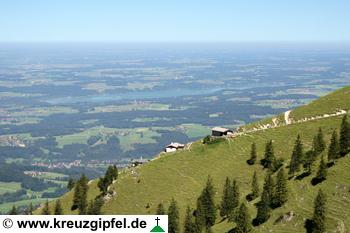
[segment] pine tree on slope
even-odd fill
[[[215,223],[216,219],[216,208],[214,200],[215,193],[214,191],[214,187],[212,183],[212,179],[209,175],[208,178],[206,185],[197,201],[196,218],[196,223],[200,230],[204,228],[207,230],[211,228]]]
[[[345,115],[342,120],[340,132],[339,144],[340,148],[340,156],[345,156],[348,152],[349,154],[350,146],[350,123],[347,118],[347,115]]]
[[[239,205],[240,195],[239,188],[238,184],[236,180],[233,180],[232,187],[232,201],[231,206],[232,204],[232,210],[238,207]]]
[[[283,167],[279,170],[279,171],[277,175],[276,188],[275,187],[274,205],[275,207],[279,207],[283,205],[287,202],[288,198],[288,191],[286,175],[285,175]]]
[[[71,209],[73,210],[78,209],[79,214],[86,214],[88,204],[87,203],[87,198],[88,184],[87,186],[88,180],[87,178],[83,173],[80,178],[76,183],[75,185],[73,199],[73,203]]]
[[[329,162],[333,162],[340,157],[340,148],[339,144],[338,135],[336,131],[334,130],[332,134],[332,135],[330,143],[328,150],[328,160]]]
[[[192,211],[190,207],[188,206],[186,210],[186,212],[184,224],[184,229],[183,233],[196,233],[197,231],[196,225],[193,220]]]
[[[227,217],[230,213],[232,210],[233,206],[232,206],[233,192],[230,179],[227,177],[224,185],[222,199],[220,209],[220,216],[223,217]]]
[[[258,203],[257,208],[257,215],[254,221],[257,225],[261,224],[265,222],[269,219],[271,210],[272,200],[274,196],[274,184],[271,173],[269,172],[268,172],[265,178],[265,184],[264,182],[263,192],[261,197],[261,201]]]
[[[327,176],[327,165],[325,161],[323,156],[322,156],[319,167],[316,177],[316,180],[319,182],[325,180],[326,180]]]
[[[312,231],[314,233],[324,233],[325,231],[325,227],[326,207],[326,197],[322,190],[320,189],[314,203],[314,212],[312,220],[313,224],[313,228]]]
[[[319,127],[318,132],[314,140],[313,145],[314,150],[316,153],[318,155],[325,150],[326,146],[326,144],[324,140],[324,137],[323,132],[321,127],[320,129]]]
[[[251,231],[252,229],[250,216],[248,210],[248,209],[244,203],[242,203],[239,208],[239,210],[236,219],[236,226],[237,226],[235,230],[236,233],[247,233]]]
[[[179,233],[179,212],[178,208],[177,203],[173,198],[172,200],[169,207],[168,212],[168,232],[171,233]]]
[[[55,203],[54,212],[55,215],[62,215],[63,213],[63,211],[60,200],[58,198]]]
[[[232,185],[232,197],[230,198],[231,204],[229,205],[233,208],[230,209],[229,217],[228,215],[229,219],[230,222],[234,222],[236,217],[237,211],[238,206],[239,208],[240,195],[239,188],[238,184],[236,180],[233,180]]]
[[[50,215],[49,203],[47,199],[42,210],[41,214],[44,215]]]
[[[28,215],[32,215],[34,210],[33,204],[31,202],[28,209]]]
[[[251,186],[252,184],[252,199],[254,199],[258,197],[260,193],[259,187],[257,174],[255,170],[253,177],[252,182]]]
[[[265,159],[261,160],[261,164],[262,164],[264,168],[268,168],[269,170],[274,171],[274,166],[276,162],[276,157],[275,159],[273,144],[272,140],[271,140],[266,144],[265,149],[264,158]]]
[[[99,197],[93,200],[90,200],[87,210],[87,214],[90,215],[100,215],[101,213],[101,209],[104,203],[104,201],[102,197]]]
[[[300,167],[302,163],[304,155],[303,154],[303,146],[300,135],[298,135],[296,140],[295,143],[289,167],[289,173],[290,175],[294,175],[296,172],[300,171]]]
[[[68,180],[67,188],[68,190],[72,190],[74,188],[75,184],[74,180],[71,178]]]
[[[246,162],[250,165],[256,164],[255,163],[257,159],[257,157],[256,144],[254,143],[252,143],[251,148],[250,159]]]

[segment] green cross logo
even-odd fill
[[[161,228],[163,227],[160,227],[158,223],[160,219],[159,218],[158,216],[155,220],[156,220],[157,224],[150,232],[166,232]]]

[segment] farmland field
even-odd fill
[[[243,125],[278,114],[283,118],[283,111],[308,103],[340,87],[350,84],[350,51],[325,48],[313,49],[301,46],[297,54],[286,45],[276,48],[258,44],[254,49],[236,44],[204,45],[192,46],[168,44],[160,45],[143,45],[136,48],[118,44],[89,46],[85,45],[73,46],[61,44],[39,46],[34,44],[8,45],[0,44],[0,171],[4,173],[0,177],[0,195],[17,191],[17,201],[22,202],[33,196],[32,202],[39,198],[55,198],[63,193],[69,178],[77,178],[82,171],[91,178],[99,177],[110,163],[123,167],[130,166],[131,160],[139,158],[151,159],[156,156],[171,142],[188,143],[209,135],[211,127],[220,126],[235,129]],[[305,114],[301,108],[291,114],[296,118]],[[311,106],[314,110],[311,114],[317,114],[324,106]],[[333,59],[327,57],[330,51]],[[7,176],[14,173],[16,177]]]
[[[16,182],[0,182],[0,195],[8,192],[14,192],[20,189],[20,183]]]

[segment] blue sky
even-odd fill
[[[124,42],[208,42],[295,41],[350,41],[350,0],[344,0],[137,0],[13,0],[0,0],[0,41],[11,42],[19,41],[40,42],[71,41],[84,41],[88,42],[99,41]]]

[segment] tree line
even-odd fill
[[[90,215],[97,215],[101,214],[101,209],[104,203],[104,197],[108,192],[108,187],[117,179],[118,175],[118,168],[114,165],[110,165],[107,169],[104,176],[100,178],[97,185],[100,190],[100,194],[93,199],[88,202],[87,194],[89,189],[88,182],[89,181],[84,172],[76,182],[71,177],[68,181],[67,188],[69,190],[73,190],[73,198],[71,207],[71,211],[78,210],[78,214],[83,215],[87,214]],[[49,203],[48,199],[45,203],[41,211],[41,215],[48,215],[52,214],[59,215],[64,214],[63,209],[61,203],[59,199],[56,199],[52,213],[49,207]],[[17,214],[21,213],[26,214],[32,214],[33,210],[32,202],[28,207],[21,211],[15,206],[10,210],[9,214]]]
[[[261,194],[261,201],[257,203],[257,213],[256,218],[252,219],[245,201],[241,199],[238,184],[236,180],[231,181],[227,176],[224,186],[222,198],[218,209],[215,203],[215,187],[214,189],[212,178],[209,176],[206,184],[197,200],[194,211],[189,205],[186,209],[184,222],[182,228],[179,221],[180,217],[179,208],[176,200],[173,197],[167,210],[161,202],[157,205],[156,215],[168,215],[168,233],[177,233],[181,232],[186,233],[207,233],[212,232],[211,227],[217,222],[217,212],[219,209],[219,214],[222,219],[237,224],[233,231],[236,233],[248,233],[253,231],[254,226],[260,225],[269,219],[273,209],[283,206],[288,200],[288,192],[287,177],[282,167],[277,174],[276,179],[274,179],[271,172],[268,172],[265,178],[262,193],[260,194],[256,171],[253,175],[252,184],[252,193],[256,199]],[[325,232],[326,204],[326,197],[321,188],[314,202],[314,212],[308,226],[311,230],[310,232],[320,233]]]
[[[186,209],[184,225],[182,227],[183,233],[189,233],[212,232],[211,228],[217,222],[217,212],[219,211],[220,217],[236,224],[234,231],[240,233],[247,233],[252,231],[253,227],[265,223],[270,217],[273,209],[283,206],[288,200],[289,194],[288,183],[288,179],[298,178],[301,179],[305,176],[312,174],[315,161],[320,160],[316,175],[313,180],[314,185],[326,179],[328,167],[334,165],[336,160],[346,155],[350,152],[350,124],[346,116],[344,116],[340,125],[339,136],[337,130],[333,131],[328,148],[324,138],[324,133],[320,127],[312,142],[312,146],[310,150],[305,151],[301,136],[299,134],[295,141],[288,169],[288,174],[286,174],[283,160],[276,158],[274,151],[273,140],[266,142],[264,156],[260,161],[261,166],[267,170],[263,185],[261,191],[256,171],[254,172],[251,182],[251,193],[246,196],[246,200],[250,201],[260,197],[260,201],[256,204],[257,214],[254,219],[251,218],[246,201],[242,200],[240,192],[239,185],[237,180],[226,177],[223,188],[221,201],[218,207],[215,202],[215,190],[212,178],[208,176],[207,182],[197,199],[194,210],[189,205]],[[77,182],[70,180],[68,184],[68,189],[74,189],[73,203],[71,209],[74,210],[78,209],[79,214],[101,214],[100,210],[103,204],[103,197],[109,193],[108,187],[118,178],[118,169],[114,166],[109,166],[104,177],[100,178],[98,184],[101,194],[87,203],[88,181],[84,173]],[[325,232],[326,204],[327,203],[326,196],[320,188],[314,202],[314,212],[312,218],[306,222],[306,227],[313,232],[321,233]],[[162,203],[158,205],[156,213],[158,215],[168,214],[169,218],[169,222],[168,229],[169,233],[175,233],[180,232],[179,213],[178,205],[175,199],[172,199],[167,211]],[[256,145],[254,142],[251,147],[250,158],[246,162],[250,165],[256,164],[258,159]],[[54,209],[54,214],[63,214],[61,203],[57,199]],[[47,200],[42,210],[42,214],[51,214]],[[9,214],[16,214],[16,209],[14,206]],[[327,149],[327,159],[324,155]]]
[[[300,179],[313,173],[313,168],[316,161],[319,160],[319,165],[312,182],[314,185],[326,179],[328,167],[335,163],[336,160],[346,155],[350,152],[350,124],[346,116],[344,116],[340,127],[339,136],[337,130],[334,130],[328,147],[325,141],[323,132],[320,127],[313,139],[311,150],[304,151],[304,147],[300,134],[296,138],[290,160],[286,173],[283,160],[276,158],[272,140],[268,141],[265,146],[264,158],[260,160],[260,164],[267,170],[263,185],[261,191],[258,179],[258,175],[254,171],[251,182],[251,193],[245,197],[248,202],[260,197],[260,201],[256,204],[257,213],[254,219],[251,218],[246,202],[240,196],[239,186],[237,180],[227,177],[224,183],[221,200],[218,208],[215,203],[215,190],[212,178],[209,176],[205,186],[197,199],[196,208],[192,209],[189,205],[186,209],[184,222],[181,230],[179,219],[179,209],[176,201],[173,198],[167,211],[162,203],[158,204],[156,215],[168,214],[169,220],[169,233],[177,233],[181,231],[185,233],[191,233],[212,232],[211,227],[216,223],[217,217],[217,210],[222,219],[235,223],[234,232],[241,233],[247,233],[253,231],[253,227],[264,223],[270,218],[272,210],[282,206],[288,202],[289,193],[288,180],[295,178]],[[325,232],[326,227],[325,223],[326,215],[326,196],[320,188],[314,202],[314,211],[311,219],[307,220],[305,226],[309,232],[321,233]],[[250,165],[256,164],[258,160],[256,143],[252,143],[251,147],[250,158],[246,161]],[[326,150],[327,158],[323,155]]]

